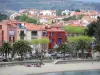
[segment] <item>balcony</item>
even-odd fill
[[[25,35],[24,31],[20,31],[19,37],[20,36],[25,36]]]
[[[37,39],[39,37],[37,35],[33,35],[32,34],[31,39]]]
[[[25,36],[25,34],[24,33],[20,33],[19,36]]]

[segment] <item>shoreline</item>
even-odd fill
[[[44,63],[46,64],[41,66],[43,67],[37,67],[31,66],[33,67],[27,67],[23,65],[18,65],[6,67],[0,67],[0,75],[17,75],[15,74],[20,75],[38,75],[52,73],[66,72],[77,71],[83,71],[90,70],[88,71],[93,70],[100,70],[100,66],[99,68],[100,64],[100,62],[94,62],[92,65],[92,62],[85,62],[81,63],[74,63],[60,64],[46,63]],[[5,72],[6,70],[6,74]]]
[[[65,71],[61,71],[51,72],[39,73],[33,74],[35,73],[31,74],[27,74],[30,75],[38,75],[51,73],[55,73],[66,72],[75,72],[88,71],[100,71],[100,69],[90,69],[88,70],[77,70]]]

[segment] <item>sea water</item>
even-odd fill
[[[85,71],[74,71],[62,72],[50,73],[42,74],[38,74],[41,75],[100,75],[100,70],[87,70]]]

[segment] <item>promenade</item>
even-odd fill
[[[33,75],[43,73],[54,72],[65,71],[69,71],[84,70],[89,70],[100,69],[100,62],[95,62],[95,60],[92,64],[91,60],[89,63],[89,61],[87,62],[77,62],[73,63],[75,62],[71,63],[61,64],[47,63],[43,63],[45,64],[40,67],[34,67],[34,65],[30,66],[32,67],[27,67],[24,65],[16,65],[12,66],[0,67],[0,75]]]

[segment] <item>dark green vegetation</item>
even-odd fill
[[[25,15],[22,15],[18,17],[14,18],[16,19],[23,22],[31,23],[35,24],[39,24],[36,19],[29,17],[28,16],[24,14]]]
[[[64,18],[63,21],[74,20],[79,20],[83,18],[84,16],[85,15],[81,15],[77,16],[71,16],[67,18]]]
[[[0,13],[0,21],[7,19],[7,15],[3,14]]]
[[[75,36],[73,37],[69,37],[68,39],[68,43],[70,43],[74,49],[76,53],[77,52],[81,51],[83,59],[85,57],[84,52],[88,52],[88,49],[91,48],[92,38],[87,36]]]
[[[65,26],[64,30],[68,33],[75,34],[83,34],[86,28],[84,27],[71,26]]]
[[[12,59],[16,57],[16,55],[20,57],[19,61],[20,60],[26,59],[25,58],[26,54],[29,54],[31,59],[33,55],[32,54],[32,49],[30,45],[34,45],[33,48],[37,51],[39,51],[40,49],[39,50],[40,46],[39,45],[41,44],[41,54],[42,56],[42,51],[47,50],[47,46],[48,48],[47,44],[49,43],[49,39],[47,38],[42,38],[40,39],[36,39],[29,41],[21,40],[17,41],[14,43],[3,42],[2,46],[0,48],[0,52],[3,57],[4,55],[4,57],[8,62],[9,60],[7,59],[11,58]],[[45,48],[42,48],[42,45],[45,45]],[[39,49],[36,49],[36,45],[37,47]],[[9,57],[10,54],[11,57]],[[34,47],[35,45],[35,49]],[[42,61],[42,60],[41,59],[41,61]]]
[[[2,44],[2,48],[1,46],[0,51],[7,60],[9,58],[7,56],[12,52],[12,48],[11,44],[10,44],[6,42],[5,42]]]
[[[98,20],[93,22],[88,25],[86,31],[88,36],[90,36],[94,38],[95,48],[94,46],[95,49],[93,50],[100,52],[100,17],[98,17]]]
[[[21,40],[22,41],[18,41],[13,44],[13,49],[12,56],[13,58],[15,54],[20,55],[21,56],[21,60],[23,60],[23,58],[26,53],[30,53],[31,54],[32,49],[29,45],[29,42]]]

